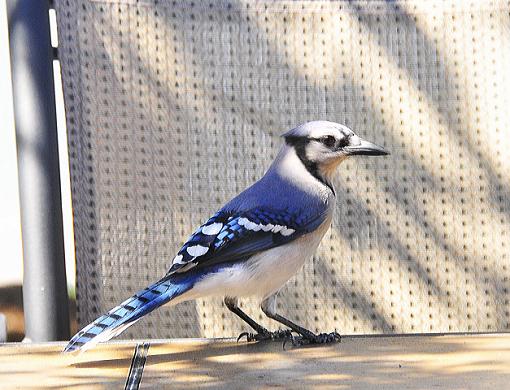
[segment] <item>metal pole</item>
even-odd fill
[[[24,266],[23,293],[26,338],[32,342],[69,339],[69,317],[64,255],[62,212],[53,71],[49,18],[49,2],[44,0],[8,0],[9,38],[10,46],[17,149]]]

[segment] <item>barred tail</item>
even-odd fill
[[[140,291],[122,303],[94,321],[78,332],[70,341],[65,348],[63,352],[71,352],[77,350],[85,350],[90,348],[100,342],[106,341],[118,335],[142,317],[162,305],[179,296],[190,289],[194,285],[188,280],[181,280],[177,282],[167,276],[159,281]]]

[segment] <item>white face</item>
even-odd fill
[[[335,126],[331,125],[316,127],[310,129],[305,148],[306,158],[312,162],[316,163],[319,165],[332,163],[335,160],[343,160],[348,154],[343,148],[353,145],[358,145],[360,142],[360,138],[351,130],[345,126],[337,124]]]
[[[298,156],[308,169],[328,172],[328,177],[337,165],[348,156],[355,155],[382,155],[389,154],[383,148],[370,142],[364,140],[355,134],[352,130],[345,126],[337,123],[325,121],[316,121],[306,123],[291,130],[284,134],[286,143],[294,148]]]

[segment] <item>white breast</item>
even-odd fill
[[[325,222],[314,232],[304,235],[288,244],[268,250],[251,258],[245,263],[233,265],[219,272],[206,277],[196,284],[193,289],[176,300],[174,303],[206,296],[225,296],[238,297],[255,296],[264,298],[276,292],[301,268],[305,261],[313,255],[331,222],[331,212]]]

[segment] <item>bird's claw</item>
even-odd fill
[[[284,330],[279,330],[272,332],[268,331],[264,332],[256,333],[243,332],[238,336],[237,341],[238,343],[245,336],[247,342],[256,341],[275,340],[288,339],[293,337],[292,330],[286,329]]]
[[[321,344],[339,342],[341,341],[341,335],[335,331],[336,332],[326,333],[322,333],[316,336],[316,340],[315,343],[317,344]]]
[[[286,329],[282,330],[278,330],[273,332],[268,332],[271,334],[269,335],[271,340],[278,340],[291,338],[293,337],[292,332],[290,329]]]
[[[303,335],[296,337],[292,336],[284,342],[284,348],[287,341],[290,340],[293,346],[300,346],[314,344],[324,344],[337,342],[341,342],[341,335],[335,331],[330,333],[322,333],[317,335],[313,334],[309,335]]]
[[[252,334],[248,332],[243,332],[238,336],[237,341],[238,342],[244,337],[246,337],[248,342],[249,341],[250,341],[251,336]]]
[[[285,351],[285,347],[288,341],[290,340],[293,346],[294,346],[298,345],[296,343],[296,339],[291,333],[290,336],[284,340],[282,347]]]

